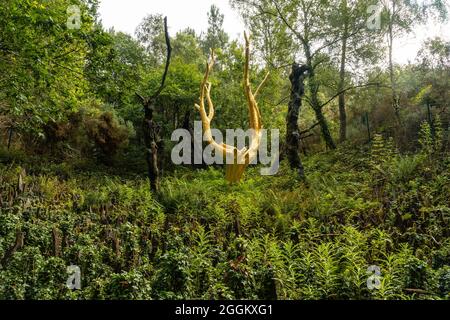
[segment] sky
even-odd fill
[[[240,38],[245,28],[243,21],[235,11],[231,9],[228,0],[101,0],[100,9],[100,17],[104,26],[107,28],[113,27],[117,31],[121,31],[133,35],[135,30],[138,25],[146,15],[158,13],[168,16],[169,32],[173,34],[188,27],[195,29],[197,33],[206,32],[207,28],[207,13],[211,5],[215,4],[225,16],[224,21],[224,30],[233,38]],[[450,22],[445,25],[440,25],[430,21],[427,25],[418,27],[410,34],[394,43],[394,58],[395,62],[403,64],[409,61],[413,62],[420,47],[424,40],[430,37],[439,36],[450,42]]]
[[[244,23],[237,13],[229,6],[228,0],[101,0],[100,11],[101,18],[105,27],[113,27],[118,31],[122,31],[133,35],[137,26],[146,15],[151,14],[160,13],[168,17],[169,31],[173,34],[188,27],[195,29],[199,33],[207,30],[208,23],[207,18],[207,14],[212,4],[215,4],[225,16],[224,23],[224,28],[231,37],[235,38],[244,31]]]

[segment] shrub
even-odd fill
[[[94,143],[96,150],[99,151],[99,156],[101,160],[107,163],[110,162],[112,157],[122,148],[128,144],[128,139],[131,133],[130,128],[121,123],[115,114],[109,111],[100,114],[98,117],[95,117],[86,121],[85,125],[88,136]]]

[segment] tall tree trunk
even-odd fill
[[[370,125],[369,116],[368,112],[365,112],[364,116],[363,114],[363,123],[366,125],[368,137],[368,143],[372,142],[371,141],[371,132]]]
[[[305,178],[304,168],[299,155],[300,145],[300,133],[298,125],[298,121],[301,104],[301,100],[304,93],[304,86],[303,81],[305,76],[304,74],[309,68],[305,65],[300,66],[296,63],[293,63],[291,73],[289,78],[291,83],[291,87],[290,100],[288,106],[288,111],[286,121],[287,128],[286,141],[286,152],[288,160],[292,169],[297,170],[299,176],[303,181]]]
[[[346,62],[347,40],[347,26],[345,26],[344,34],[342,39],[341,58],[340,69],[339,92],[342,92],[339,96],[339,109],[340,131],[340,142],[344,142],[346,140],[347,124],[347,118],[346,109],[344,88],[345,84],[345,68]]]
[[[394,37],[393,32],[393,27],[395,16],[395,1],[392,1],[392,11],[390,14],[388,28],[388,41],[389,63],[389,70],[391,86],[392,96],[392,105],[397,122],[401,125],[401,120],[399,110],[399,103],[396,88],[396,82],[394,73],[393,58],[393,41]]]
[[[324,139],[326,143],[327,148],[330,149],[336,149],[336,146],[333,139],[330,131],[329,130],[327,122],[321,108],[317,108],[319,109],[314,109],[315,115],[321,129],[321,132]]]
[[[156,192],[159,191],[160,183],[160,170],[159,165],[161,162],[158,156],[160,152],[162,154],[163,142],[160,136],[161,127],[154,121],[153,116],[153,107],[151,106],[145,108],[145,115],[143,125],[144,140],[146,151],[146,159],[148,167],[148,178],[149,176],[151,190]]]
[[[9,151],[12,141],[12,139],[14,130],[12,126],[8,129],[8,139],[7,148]]]
[[[304,48],[306,59],[306,63],[309,70],[308,75],[308,86],[310,93],[311,97],[311,105],[315,113],[316,117],[321,129],[322,136],[325,142],[328,149],[335,149],[336,145],[333,139],[326,120],[325,116],[323,115],[322,106],[319,100],[318,96],[318,92],[319,86],[316,80],[311,54],[311,50],[307,44],[304,44]]]
[[[164,17],[164,23],[165,37],[167,49],[167,55],[165,67],[160,86],[152,96],[147,99],[136,93],[144,108],[143,130],[146,153],[146,159],[148,167],[148,176],[150,183],[151,190],[155,192],[159,192],[160,182],[160,178],[162,171],[164,143],[163,139],[161,137],[161,126],[154,121],[153,113],[155,112],[155,106],[157,99],[164,88],[164,87],[170,64],[172,48],[170,42],[167,23],[167,17]]]
[[[317,96],[317,87],[312,82],[316,79],[311,80],[311,76],[310,78],[309,85],[311,93],[311,100],[313,109],[315,113],[316,119],[321,129],[322,136],[325,142],[328,149],[336,149],[336,145],[333,139],[330,131],[328,125],[327,121],[323,113],[323,111]]]

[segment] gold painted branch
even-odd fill
[[[233,164],[226,164],[226,180],[232,183],[236,183],[240,181],[247,166],[256,159],[261,140],[262,132],[262,124],[260,112],[257,103],[256,98],[261,88],[268,78],[268,73],[262,82],[258,87],[254,94],[252,90],[249,76],[250,70],[250,42],[246,33],[244,33],[245,39],[245,60],[243,85],[249,112],[249,119],[251,132],[250,141],[250,146],[241,149],[222,143],[218,143],[213,139],[211,131],[211,122],[214,116],[214,106],[211,97],[211,84],[208,80],[212,70],[215,60],[214,50],[211,51],[211,59],[206,65],[206,71],[200,89],[200,100],[196,107],[199,111],[201,117],[204,135],[207,141],[217,152],[221,152],[225,159],[229,158],[233,159]],[[208,113],[205,107],[205,97],[208,105]]]

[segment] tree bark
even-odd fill
[[[368,137],[368,143],[372,142],[371,141],[371,131],[370,127],[369,116],[368,112],[365,112],[363,116],[363,123],[366,125]]]
[[[8,139],[7,148],[9,151],[12,142],[13,132],[14,128],[13,130],[13,127],[10,127],[8,130]]]
[[[145,106],[145,115],[143,124],[144,140],[146,151],[146,159],[148,167],[148,175],[150,182],[150,186],[152,191],[159,191],[160,183],[160,173],[159,164],[161,163],[159,155],[163,149],[163,141],[160,136],[161,128],[153,119],[153,114],[154,110],[153,106]]]
[[[162,173],[164,142],[161,136],[161,126],[155,122],[154,118],[155,106],[157,99],[164,88],[165,82],[167,76],[171,58],[172,47],[171,47],[167,24],[167,16],[164,20],[165,35],[167,50],[167,56],[166,63],[160,86],[150,98],[145,98],[138,94],[137,95],[143,104],[144,110],[143,128],[144,140],[146,150],[146,154],[145,154],[148,167],[148,177],[150,181],[150,187],[152,191],[159,192],[160,186],[160,177]]]
[[[319,86],[316,80],[313,64],[312,60],[310,47],[306,44],[304,44],[304,48],[306,59],[306,64],[309,69],[308,76],[308,86],[310,93],[311,97],[311,105],[316,115],[316,119],[320,125],[321,129],[322,136],[325,142],[328,149],[336,149],[336,145],[333,139],[326,120],[325,116],[323,115],[322,106],[319,100],[318,96],[318,92]]]
[[[393,41],[394,37],[393,32],[393,27],[395,16],[395,0],[392,3],[392,11],[390,14],[388,28],[388,40],[389,62],[389,69],[391,86],[392,96],[392,105],[397,122],[401,125],[401,120],[399,110],[399,103],[396,90],[396,82],[394,73],[393,58]]]
[[[330,131],[329,130],[327,122],[321,108],[314,108],[314,113],[315,111],[316,118],[320,126],[323,139],[325,140],[327,148],[330,149],[336,149],[336,146],[333,139]]]
[[[340,142],[344,142],[346,140],[347,128],[346,123],[347,125],[347,118],[345,100],[345,94],[344,90],[345,82],[345,66],[346,62],[347,40],[347,26],[345,26],[344,34],[342,40],[341,56],[340,71],[340,76],[339,89],[342,93],[339,96],[339,110],[340,132]]]
[[[299,155],[300,145],[300,133],[298,125],[298,121],[301,104],[301,100],[304,93],[304,86],[303,82],[305,77],[305,73],[309,68],[305,65],[300,66],[296,63],[293,63],[291,73],[289,78],[291,83],[291,87],[290,100],[288,106],[288,112],[286,120],[287,127],[286,142],[286,152],[288,160],[292,169],[297,170],[299,176],[303,181],[305,178],[304,168]]]

